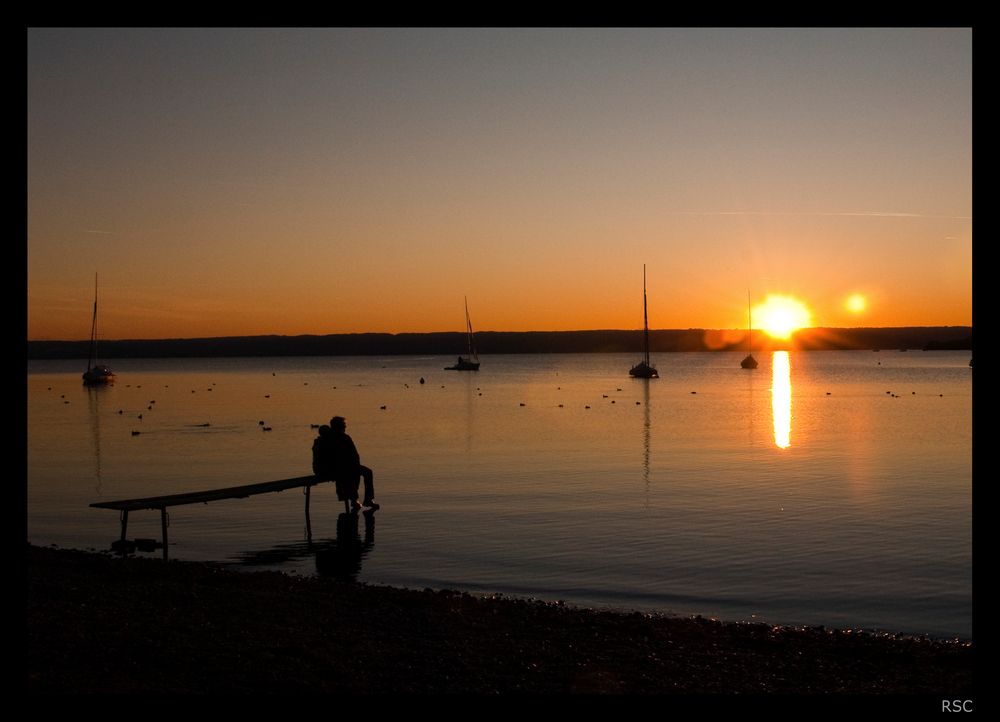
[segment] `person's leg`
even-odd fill
[[[357,510],[361,509],[361,505],[358,500],[359,494],[360,478],[356,477],[352,480],[350,494],[352,509]]]
[[[358,501],[358,491],[360,479],[358,476],[353,479],[336,479],[337,496],[339,500],[344,501],[348,509],[357,509],[361,506]]]
[[[373,472],[369,467],[364,466],[360,466],[360,472],[364,482],[364,506],[372,506],[374,503]]]

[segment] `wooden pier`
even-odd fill
[[[293,488],[304,488],[307,534],[311,539],[311,527],[309,513],[310,491],[312,486],[330,481],[310,475],[247,485],[153,497],[91,503],[90,507],[120,510],[121,534],[119,545],[124,548],[128,545],[127,534],[128,515],[130,511],[145,510],[160,510],[161,516],[163,558],[168,560],[168,515],[166,510],[170,507],[229,499],[240,499],[255,495],[282,491]],[[345,505],[350,511],[350,503],[345,501]]]

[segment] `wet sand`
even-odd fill
[[[905,696],[909,704],[940,714],[942,699],[970,699],[973,689],[972,643],[818,628],[792,628],[597,610],[497,596],[485,597],[450,591],[408,590],[265,572],[230,571],[208,564],[130,557],[27,546],[26,691],[30,694],[169,693],[254,694],[633,694],[796,696]]]

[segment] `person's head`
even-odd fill
[[[330,425],[323,425],[319,427],[318,433],[321,437],[325,437],[331,435],[332,431]]]
[[[330,421],[330,427],[334,433],[339,432],[343,432],[346,428],[346,421],[343,417],[337,416],[333,416]]]

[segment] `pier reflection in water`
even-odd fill
[[[306,541],[286,544],[280,544],[268,549],[255,552],[244,552],[238,556],[240,565],[256,567],[280,567],[292,561],[314,557],[316,570],[319,575],[333,578],[339,581],[356,581],[362,569],[362,560],[374,548],[375,528],[375,513],[372,509],[361,512],[342,512],[337,516],[336,539],[322,539],[313,541],[310,536]],[[359,529],[359,516],[363,519],[364,534],[363,539]]]

